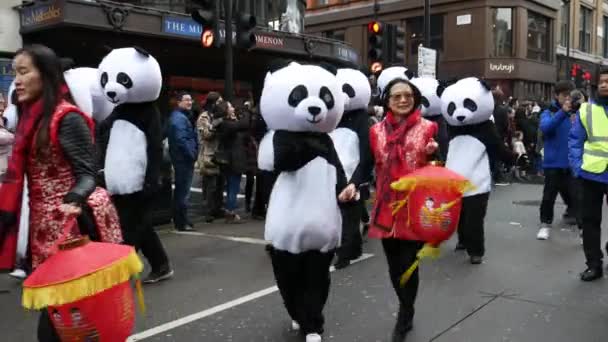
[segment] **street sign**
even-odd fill
[[[431,77],[436,78],[436,72],[437,54],[436,50],[424,47],[421,44],[418,49],[418,76],[427,76]]]

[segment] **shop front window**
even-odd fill
[[[493,42],[494,44],[491,56],[494,57],[513,57],[513,8],[492,8]]]
[[[581,6],[580,10],[579,31],[579,49],[584,52],[591,52],[591,38],[592,34],[593,26],[592,10],[586,7]]]
[[[417,56],[419,46],[424,43],[424,17],[414,17],[416,18],[407,19],[406,23],[407,29],[407,37],[409,41],[409,56]],[[443,15],[431,15],[431,29],[430,36],[431,42],[430,47],[438,51],[443,51]]]
[[[551,45],[550,39],[551,35],[550,28],[551,27],[549,18],[530,11],[528,13],[528,25],[527,48],[527,58],[540,61],[549,62],[551,61],[550,49]]]

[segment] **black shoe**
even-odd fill
[[[483,260],[483,257],[481,256],[471,255],[470,258],[470,263],[475,265],[477,264],[481,264]]]
[[[350,261],[347,259],[341,259],[339,258],[334,265],[334,266],[336,270],[343,269],[349,266],[350,265]]]
[[[461,251],[466,249],[465,245],[460,242],[458,242],[455,248],[455,251]]]
[[[582,281],[589,282],[603,277],[603,272],[602,268],[589,268],[580,274],[580,278]]]
[[[413,321],[411,320],[406,323],[407,324],[402,325],[398,323],[395,327],[393,331],[391,341],[394,342],[404,342],[407,335],[413,328]]]
[[[174,273],[174,272],[171,268],[167,268],[166,270],[155,272],[150,272],[150,273],[143,281],[143,283],[147,284],[151,284],[156,283],[160,281],[169,279],[169,278],[173,277]]]
[[[184,227],[176,228],[177,231],[184,232],[189,232],[194,231],[194,228],[190,225],[185,225]]]

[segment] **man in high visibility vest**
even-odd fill
[[[593,281],[603,276],[603,254],[601,248],[601,226],[603,199],[608,190],[608,68],[600,71],[597,95],[594,101],[583,103],[574,121],[569,137],[569,156],[570,164],[576,177],[580,179],[579,214],[579,222],[583,231],[583,244],[587,265],[587,269],[579,275],[582,281]]]

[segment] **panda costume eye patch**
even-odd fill
[[[308,97],[308,93],[307,88],[303,85],[299,85],[292,90],[288,98],[288,102],[291,107],[296,107],[301,101],[307,97]]]
[[[117,74],[116,82],[124,86],[124,87],[128,89],[132,88],[133,84],[132,80],[131,79],[126,73],[121,72]]]
[[[326,105],[328,110],[331,110],[334,106],[334,98],[331,92],[328,88],[324,86],[320,90],[319,96],[321,99]]]
[[[477,111],[478,108],[476,103],[472,100],[467,98],[467,99],[464,100],[464,107],[473,112]]]
[[[424,107],[428,108],[430,105],[430,104],[427,98],[423,96],[421,99],[421,103]]]
[[[351,85],[347,83],[345,83],[342,88],[342,90],[349,98],[353,98],[356,96],[355,91]]]
[[[450,102],[450,104],[448,106],[447,111],[450,116],[452,116],[456,109],[456,106],[454,102]]]
[[[108,76],[107,72],[103,72],[100,79],[101,87],[104,88],[108,81]]]

